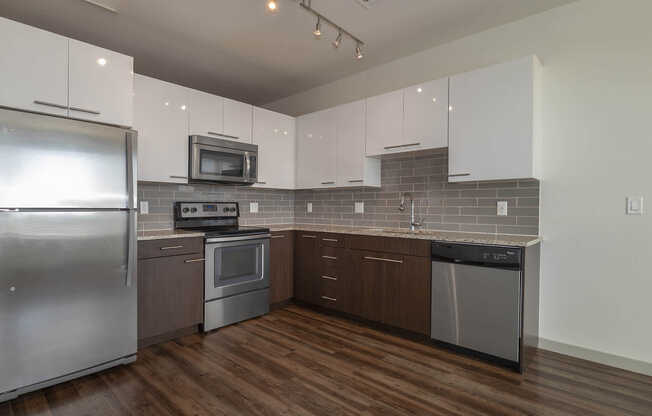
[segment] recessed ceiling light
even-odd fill
[[[105,66],[107,64],[107,60],[104,58],[98,58],[97,60],[97,64],[101,66]]]
[[[267,9],[273,12],[278,10],[278,6],[276,1],[274,0],[269,0],[267,3]]]

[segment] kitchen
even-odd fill
[[[631,79],[618,81],[614,65],[591,66],[605,53],[617,56],[616,38],[638,48],[647,27],[634,18],[650,8],[639,0],[622,9],[603,0],[551,5],[481,27],[468,23],[468,32],[410,53],[395,53],[389,64],[371,60],[382,54],[346,16],[358,16],[372,23],[398,11],[386,2],[267,2],[205,4],[206,10],[249,11],[261,31],[287,31],[311,57],[349,66],[351,73],[324,80],[324,73],[304,74],[311,87],[278,86],[278,92],[211,83],[167,57],[165,66],[139,48],[158,46],[146,43],[128,46],[122,36],[102,38],[101,26],[131,24],[141,11],[118,1],[93,3],[69,0],[64,7],[90,19],[78,25],[36,2],[7,2],[0,7],[1,51],[2,194],[0,201],[3,293],[0,414],[32,414],[41,407],[54,413],[159,414],[403,414],[407,413],[570,414],[581,412],[646,414],[651,407],[649,335],[631,328],[648,323],[641,297],[649,287],[634,257],[651,244],[642,235],[649,225],[642,201],[650,185],[628,165],[618,170],[593,170],[603,163],[644,156],[646,143],[625,150],[603,140],[593,148],[579,148],[588,130],[601,141],[620,119],[631,136],[640,136],[639,121],[630,105],[619,112],[593,96],[606,79],[622,87],[621,99],[646,101],[630,88],[645,53],[624,56]],[[620,179],[601,210],[571,205],[594,202],[598,191],[579,166],[609,186]],[[613,14],[635,21],[616,36],[597,29]],[[577,240],[579,229],[597,243],[607,230],[616,250]],[[628,290],[605,278],[626,265]],[[578,53],[594,41],[603,44],[601,54]],[[188,11],[182,6],[171,6],[155,18]],[[92,37],[79,31],[93,22],[98,29]],[[531,25],[539,34],[519,43]],[[260,85],[259,77],[243,76],[246,84]],[[606,336],[601,320],[620,336]],[[582,124],[575,127],[565,114],[573,114]],[[307,40],[296,35],[308,24]],[[591,82],[575,79],[581,69]],[[584,28],[576,19],[591,14]],[[559,47],[562,35],[575,39]],[[41,258],[42,267],[25,259]]]

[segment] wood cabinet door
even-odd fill
[[[138,339],[144,339],[197,325],[203,322],[204,288],[204,262],[187,262],[201,258],[201,254],[186,255],[163,257],[140,260],[138,264]]]
[[[0,106],[23,109],[62,116],[68,116],[68,39],[61,36],[7,19],[0,17],[0,65],[2,76],[0,83]]]
[[[133,123],[134,78],[133,67],[133,58],[116,52],[71,39],[69,43],[69,116],[73,118],[88,120],[131,127]]]
[[[317,287],[319,275],[319,252],[318,233],[299,232],[296,236],[295,243],[294,293],[295,298],[301,301],[312,303],[317,302]]]
[[[291,299],[293,295],[293,286],[294,244],[293,231],[288,231],[284,232],[272,232],[270,251],[270,305]]]

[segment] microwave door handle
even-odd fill
[[[245,153],[245,159],[246,165],[245,178],[243,179],[247,179],[251,177],[251,162],[249,153]]]

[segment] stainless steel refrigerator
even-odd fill
[[[136,133],[131,130],[0,108],[0,402],[24,393],[107,368],[136,360],[137,344],[136,225]]]

